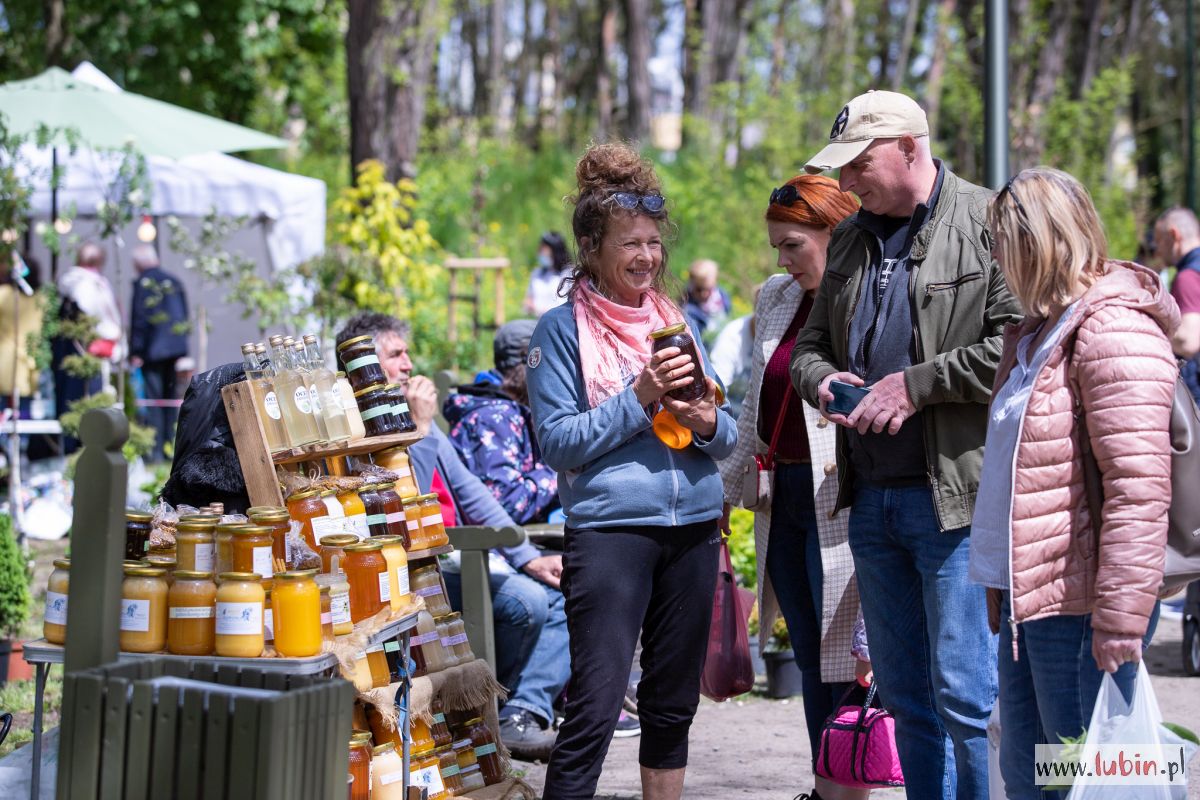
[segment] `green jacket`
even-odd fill
[[[1007,323],[1020,321],[1022,312],[991,255],[991,237],[985,226],[990,191],[962,180],[946,168],[941,193],[931,215],[916,236],[910,253],[911,275],[909,290],[919,362],[904,371],[909,398],[923,412],[927,471],[941,530],[970,526],[979,481],[992,385],[1002,349],[1002,331]],[[818,386],[827,375],[849,369],[848,339],[863,276],[879,247],[878,240],[849,219],[836,226],[829,245],[826,270],[805,328],[799,332],[790,364],[793,385],[807,402],[819,407]],[[844,429],[838,432],[837,462],[841,478],[837,510],[851,506],[853,499],[854,481]]]

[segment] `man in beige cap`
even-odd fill
[[[1020,319],[1020,310],[990,254],[991,240],[984,226],[989,191],[961,180],[931,156],[927,118],[915,100],[896,92],[872,91],[851,100],[835,118],[828,145],[805,165],[810,173],[840,168],[840,187],[859,196],[863,208],[835,229],[829,245],[826,271],[806,326],[798,335],[791,362],[792,379],[802,396],[838,426],[839,509],[850,507],[850,541],[875,673],[882,696],[895,717],[897,741],[909,798],[983,799],[988,796],[986,724],[997,692],[996,641],[989,628],[984,587],[968,579],[968,541],[987,425],[987,406],[1000,353],[1002,327]],[[841,414],[826,409],[846,385],[870,389],[851,411]]]

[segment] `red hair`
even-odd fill
[[[827,176],[803,174],[790,179],[785,185],[795,186],[799,197],[791,206],[774,203],[769,204],[764,216],[766,220],[821,228],[831,229],[859,209],[859,204],[856,198],[849,193],[841,191],[837,181]]]

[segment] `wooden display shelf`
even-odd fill
[[[420,550],[408,551],[407,558],[409,562],[424,559],[432,558],[451,553],[455,550],[452,545],[444,545],[439,547]]]
[[[409,446],[423,438],[415,432],[373,437],[347,443],[319,445],[272,455],[268,447],[265,433],[255,407],[249,385],[242,381],[223,387],[222,396],[251,505],[284,506],[284,501],[275,469],[276,465],[291,465],[331,458],[369,454],[400,445]]]

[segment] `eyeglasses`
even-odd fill
[[[640,205],[643,210],[650,214],[655,215],[663,212],[665,205],[665,199],[659,194],[641,195],[630,192],[615,192],[605,202],[614,202],[621,208],[628,211],[636,211]]]
[[[1006,194],[1011,198],[1020,215],[1025,217],[1028,221],[1029,216],[1017,196],[1013,187],[1014,183],[1018,176],[1015,175],[1009,179],[1005,185],[997,194],[996,199],[998,200]]]
[[[802,200],[803,198],[795,186],[791,184],[787,184],[772,190],[770,197],[769,204],[789,207]]]

